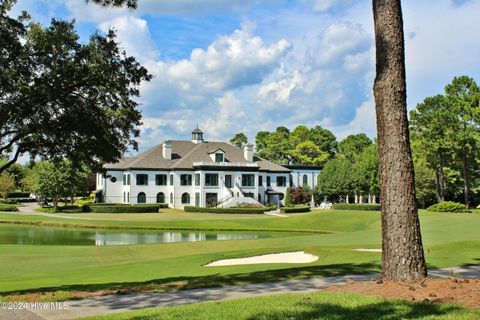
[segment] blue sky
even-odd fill
[[[122,46],[128,54],[135,56],[155,76],[152,81],[142,86],[140,98],[143,122],[140,144],[141,151],[166,139],[188,139],[191,131],[197,124],[205,133],[206,140],[226,140],[238,132],[245,132],[253,143],[257,130],[272,130],[281,125],[292,128],[301,123],[310,126],[321,125],[333,131],[340,139],[351,133],[366,132],[371,138],[375,136],[375,114],[371,89],[374,76],[373,20],[370,0],[247,0],[237,1],[215,0],[139,0],[138,10],[118,9],[105,9],[81,0],[18,0],[13,15],[25,9],[39,22],[47,25],[51,18],[76,19],[78,32],[85,41],[94,31],[105,32],[110,28],[116,29]],[[477,22],[480,11],[480,0],[403,0],[406,42],[408,106],[412,108],[426,97],[441,92],[446,84],[456,75],[467,74],[479,81],[480,58],[480,26]]]

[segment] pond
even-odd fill
[[[276,236],[272,233],[238,232],[221,231],[215,232],[184,231],[152,230],[116,229],[96,229],[70,228],[43,226],[8,224],[0,224],[0,245],[85,245],[90,246],[123,245],[154,244],[159,243],[191,242],[217,240],[236,240],[259,239],[273,237]]]

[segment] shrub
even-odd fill
[[[254,208],[243,207],[221,208],[207,208],[192,206],[185,206],[183,211],[190,212],[200,212],[207,213],[230,214],[262,214],[266,211],[268,211],[272,209],[270,207]]]
[[[81,206],[84,205],[92,205],[95,203],[90,199],[80,199],[75,201],[76,204]]]
[[[263,208],[265,207],[261,204],[257,203],[241,203],[234,207],[237,208]]]
[[[107,213],[154,213],[158,212],[161,207],[161,204],[136,204],[132,205],[126,204],[114,204],[110,205],[89,205],[91,206],[85,205],[83,207],[83,212]]]
[[[15,199],[8,199],[0,198],[0,204],[16,204],[19,202]]]
[[[433,212],[448,212],[461,213],[468,212],[466,209],[465,205],[458,203],[447,201],[435,204],[427,208],[428,211]]]
[[[285,205],[286,207],[290,207],[292,206],[291,195],[291,191],[289,187],[286,189],[285,200]]]
[[[286,207],[280,208],[280,212],[283,213],[295,213],[306,212],[310,212],[310,206],[306,205],[297,205],[299,206],[290,207]]]
[[[29,198],[30,194],[30,192],[12,192],[8,194],[8,198]]]
[[[336,210],[350,210],[369,211],[380,211],[381,209],[381,205],[379,204],[352,204],[336,203],[338,204],[333,204],[333,209]]]
[[[9,204],[0,204],[0,211],[7,211],[9,212],[18,211],[18,210],[17,206]]]

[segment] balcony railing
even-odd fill
[[[258,167],[258,163],[244,162],[215,162],[201,161],[199,162],[194,162],[193,165],[194,167],[203,166],[207,166],[226,167]]]

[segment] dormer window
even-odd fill
[[[219,152],[217,153],[215,153],[215,162],[217,163],[224,162],[224,154]]]

